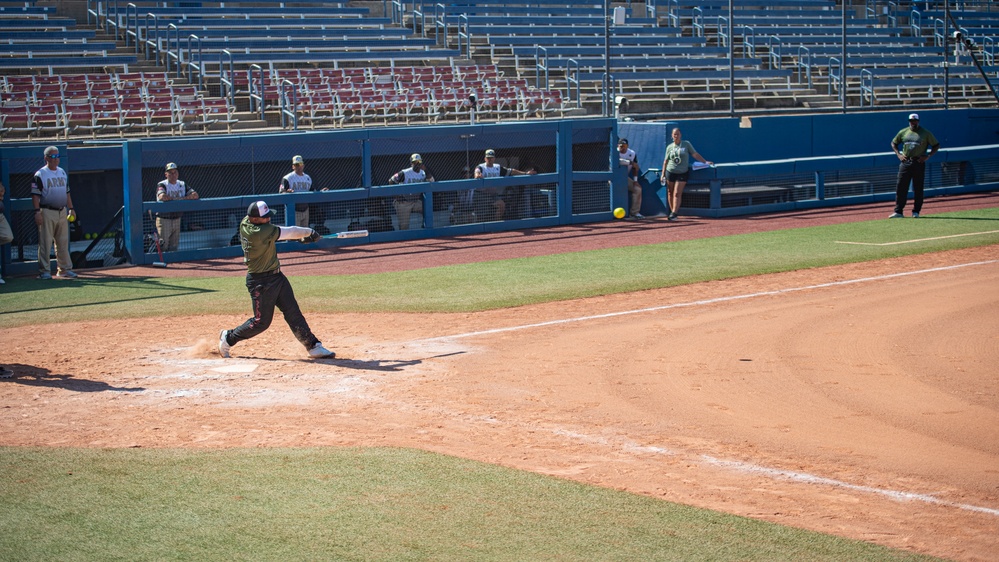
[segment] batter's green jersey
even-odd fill
[[[928,154],[927,147],[938,146],[939,142],[931,132],[923,127],[919,127],[916,131],[912,131],[908,126],[900,131],[893,139],[892,144],[897,147],[902,156],[909,158],[916,158]]]
[[[269,223],[259,224],[250,223],[249,217],[244,217],[239,227],[241,247],[244,253],[244,261],[248,269],[248,273],[255,274],[278,270],[280,266],[276,250],[276,242],[280,235],[280,228]]]

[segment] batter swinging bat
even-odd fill
[[[358,230],[356,231],[352,231],[338,232],[335,237],[339,239],[348,238],[352,238],[365,237],[369,235],[368,230]]]

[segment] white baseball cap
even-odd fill
[[[913,121],[911,120],[919,121],[919,115],[916,113],[912,113],[908,115],[908,120]]]
[[[304,164],[304,160],[302,156],[300,155],[295,155],[292,160],[293,165],[294,164]]]
[[[247,213],[248,216],[257,218],[262,217],[271,217],[274,213],[264,201],[258,201],[249,205]]]

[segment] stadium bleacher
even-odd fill
[[[28,0],[0,3],[0,138],[88,137],[204,133],[279,127],[332,127],[455,122],[471,119],[502,120],[600,114],[605,109],[604,70],[610,70],[611,91],[627,99],[626,111],[636,115],[698,111],[709,113],[729,110],[729,96],[741,110],[780,111],[850,106],[926,106],[940,103],[944,79],[941,68],[944,16],[940,1],[848,1],[846,23],[838,0],[735,0],[731,23],[726,0],[654,0],[612,4],[625,12],[623,24],[608,21],[602,2],[587,0],[528,0],[385,4],[380,14],[375,3],[282,2],[224,3],[87,1],[86,22],[67,15],[65,9]],[[954,107],[994,104],[995,37],[999,28],[999,11],[988,1],[964,0],[950,13],[984,65],[980,72],[968,52],[948,56],[949,103]]]

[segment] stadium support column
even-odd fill
[[[840,89],[839,93],[842,106],[842,112],[846,114],[847,106],[847,88],[848,82],[846,74],[847,40],[847,15],[846,0],[843,0],[841,12],[841,46],[840,69]],[[863,105],[863,94],[861,91],[861,105]]]
[[[727,29],[728,41],[729,73],[729,88],[730,116],[735,116],[735,85],[734,54],[733,20],[734,12],[734,0],[729,0],[728,5],[728,31]]]
[[[950,21],[949,0],[944,1],[944,18],[943,41],[943,50],[942,54],[944,73],[944,108],[949,110],[949,69],[948,46],[949,29]]]
[[[610,10],[610,0],[604,0],[604,53],[605,57],[602,90],[602,104],[604,118],[612,116],[609,96],[610,86],[610,19],[611,15]]]

